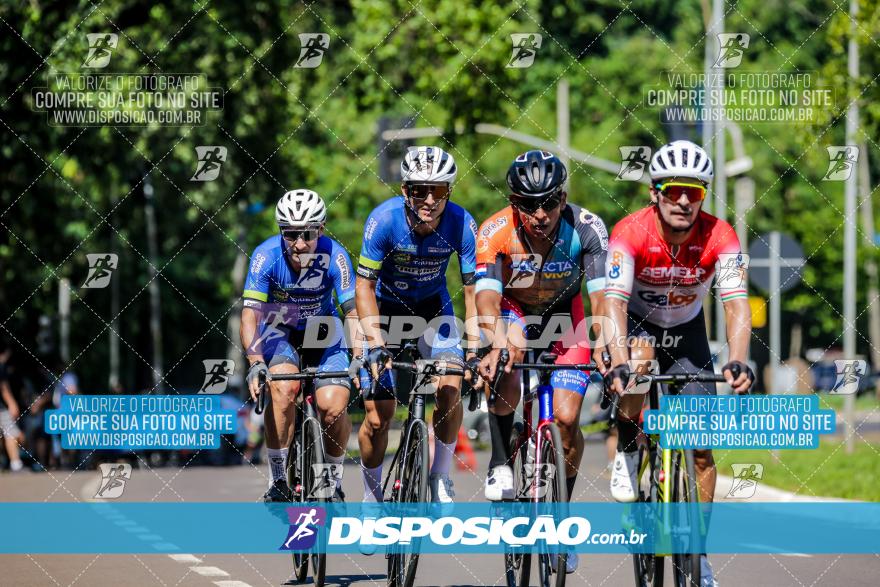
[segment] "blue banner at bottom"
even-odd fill
[[[413,504],[405,507],[393,504],[130,503],[0,503],[0,519],[15,532],[0,533],[0,553],[220,553],[269,553],[293,550],[317,550],[330,553],[358,553],[366,543],[381,549],[416,549],[424,553],[500,553],[515,549],[588,553],[681,552],[733,553],[820,553],[851,554],[880,553],[880,503],[760,503],[755,502],[692,507],[685,504],[660,505],[600,503],[545,504],[540,507],[519,503]]]

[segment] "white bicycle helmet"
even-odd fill
[[[710,158],[703,148],[690,141],[684,140],[679,140],[664,145],[656,151],[651,160],[649,172],[653,180],[671,177],[693,177],[707,184],[711,182],[713,175],[713,164]]]
[[[401,164],[401,176],[404,183],[414,182],[421,183],[446,183],[451,186],[455,181],[457,173],[457,167],[453,157],[440,148],[432,146],[418,146],[409,149]]]
[[[300,229],[313,225],[325,223],[326,217],[326,207],[324,201],[316,192],[305,189],[297,189],[286,192],[277,203],[275,215],[277,223],[282,228],[288,227]]]

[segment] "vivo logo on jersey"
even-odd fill
[[[694,279],[702,281],[708,272],[702,268],[692,268],[677,266],[675,267],[644,267],[640,273],[640,277],[655,279]]]
[[[643,290],[638,292],[639,297],[646,302],[658,306],[672,306],[687,305],[692,303],[698,298],[697,294],[678,293],[671,291],[665,294],[647,290]]]

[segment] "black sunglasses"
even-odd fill
[[[284,239],[295,243],[300,238],[302,238],[304,242],[309,242],[318,238],[320,233],[320,228],[309,228],[311,229],[295,230],[282,230],[281,233]]]
[[[562,201],[562,193],[558,191],[544,198],[527,198],[511,194],[509,200],[512,206],[527,213],[532,214],[538,211],[538,209],[542,209],[546,212],[550,212],[559,207]]]
[[[423,200],[427,199],[429,194],[432,194],[435,200],[440,201],[448,198],[450,194],[450,189],[447,185],[439,184],[407,184],[407,193],[412,199]]]

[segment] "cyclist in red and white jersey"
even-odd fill
[[[751,331],[750,312],[745,285],[745,270],[739,241],[732,226],[700,209],[713,174],[712,162],[704,150],[690,141],[676,141],[659,148],[650,163],[651,205],[630,215],[615,226],[609,244],[606,266],[605,308],[616,329],[609,346],[613,367],[605,377],[613,393],[621,394],[618,421],[618,447],[612,471],[611,494],[619,502],[635,502],[638,422],[645,394],[623,394],[630,378],[629,360],[642,361],[656,359],[661,373],[696,373],[713,370],[702,303],[714,281],[725,310],[729,359],[721,371],[736,393],[747,392],[755,377],[746,362]],[[701,502],[711,502],[714,494],[716,475],[711,449],[694,450]],[[716,394],[714,384],[691,383],[681,391],[686,394]],[[711,568],[703,554],[703,585],[714,585]]]

